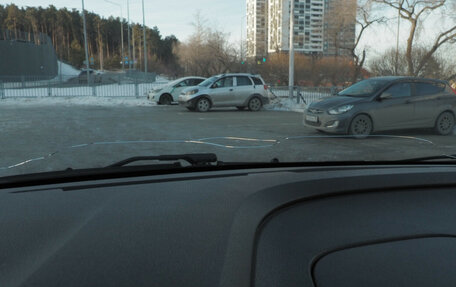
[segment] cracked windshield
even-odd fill
[[[456,0],[204,0],[170,0],[166,1],[144,0],[14,0],[0,2],[0,177],[72,169],[101,168],[132,157],[213,153],[219,161],[244,163],[295,162],[393,161],[432,156],[451,156],[456,154],[455,118],[456,108]]]

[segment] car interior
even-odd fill
[[[452,286],[456,284],[455,268],[456,208],[456,170],[454,165],[424,163],[412,164],[294,164],[270,164],[251,166],[226,165],[214,170],[209,166],[176,171],[169,169],[152,173],[143,167],[123,167],[121,162],[115,171],[73,171],[69,173],[32,175],[16,181],[14,177],[0,180],[0,249],[1,259],[0,286],[288,286]]]

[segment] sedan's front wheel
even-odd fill
[[[454,115],[450,112],[443,112],[437,119],[435,127],[435,130],[438,134],[443,135],[448,135],[452,133],[454,129],[455,125],[455,119]]]
[[[349,134],[352,135],[357,138],[365,138],[367,137],[372,133],[373,129],[373,124],[371,118],[366,115],[357,115],[352,121],[349,128]]]
[[[206,98],[203,97],[198,100],[195,106],[196,110],[199,112],[206,112],[210,110],[211,105],[210,101]]]

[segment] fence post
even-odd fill
[[[47,90],[48,92],[48,96],[51,97],[52,95],[51,82],[52,81],[48,80]]]
[[[94,84],[92,84],[92,96],[95,97],[97,96],[96,85]]]
[[[135,78],[135,97],[138,98],[139,98],[139,85],[138,80],[139,79]]]
[[[297,104],[300,104],[301,92],[301,90],[299,86],[297,88]]]
[[[5,99],[5,94],[4,85],[3,81],[0,81],[0,93],[1,99]]]
[[[22,88],[25,88],[25,76],[23,75],[21,75],[21,82]]]

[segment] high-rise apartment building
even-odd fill
[[[246,17],[247,25],[247,56],[264,56],[267,54],[268,16],[268,0],[247,0],[247,19]]]
[[[294,2],[294,43],[296,52],[311,54],[334,55],[343,55],[348,54],[347,48],[355,42],[356,0],[247,0],[247,37],[248,57],[261,57],[269,53],[289,50],[290,36],[290,12],[292,3]]]

